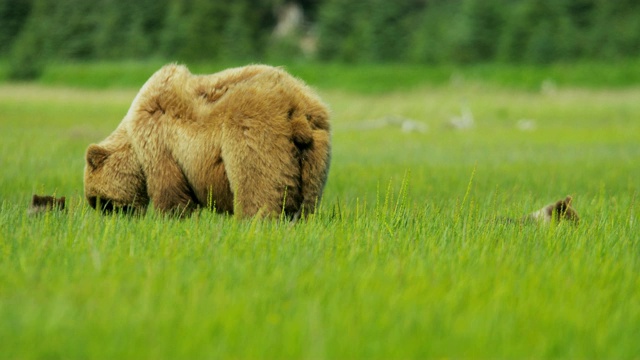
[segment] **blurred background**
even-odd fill
[[[327,0],[238,0],[232,1],[206,0],[0,0],[0,58],[7,79],[37,79],[49,63],[133,60],[236,63],[259,62],[321,62],[367,64],[389,63],[398,64],[468,64],[489,63],[534,65],[580,61],[616,61],[638,57],[640,53],[640,2],[636,0]]]

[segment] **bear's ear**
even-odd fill
[[[98,145],[92,144],[87,150],[86,156],[86,160],[89,167],[94,170],[102,166],[106,159],[109,157],[110,153],[108,150]]]
[[[564,201],[567,206],[567,207],[571,206],[572,202],[572,198],[569,194],[565,199]]]

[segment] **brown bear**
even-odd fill
[[[43,213],[47,211],[56,210],[62,211],[65,210],[65,204],[66,200],[64,196],[59,198],[52,196],[44,195],[42,196],[34,194],[27,212],[30,215],[35,215]]]
[[[534,223],[541,224],[545,224],[565,222],[575,225],[579,224],[580,218],[576,210],[572,206],[573,197],[567,195],[565,198],[549,204],[536,211],[533,212],[518,219],[506,218],[506,222],[511,223],[530,224]]]
[[[522,220],[526,222],[538,222],[546,224],[553,222],[567,221],[573,224],[578,224],[580,220],[578,213],[572,206],[572,202],[573,200],[571,196],[566,196],[565,198],[545,206],[539,210],[532,213],[524,217]]]
[[[151,201],[155,209],[162,213],[186,214],[198,207],[210,207],[219,212],[235,213],[240,216],[277,216],[283,213],[292,218],[313,213],[322,195],[330,164],[330,130],[328,109],[314,92],[301,81],[279,68],[263,65],[253,65],[230,69],[210,75],[192,75],[185,66],[171,64],[160,69],[145,83],[133,101],[126,115],[114,132],[98,144],[92,144],[87,148],[84,181],[85,196],[91,206],[105,211],[120,210],[143,211]]]

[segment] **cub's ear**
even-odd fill
[[[107,149],[95,144],[93,144],[88,147],[86,154],[86,161],[89,167],[94,170],[102,166],[106,159],[109,157],[110,153]]]
[[[567,206],[570,206],[572,202],[572,197],[568,195],[565,199],[564,201]]]

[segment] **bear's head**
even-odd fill
[[[571,206],[572,204],[572,196],[566,196],[566,198],[561,200],[556,201],[555,203],[551,204],[546,207],[547,215],[550,218],[554,217],[556,221],[566,220],[575,224],[578,224],[580,220],[579,216],[575,209]]]
[[[149,199],[147,194],[145,176],[130,143],[126,142],[114,143],[108,139],[100,144],[93,144],[88,147],[86,154],[86,160],[84,176],[84,188],[85,196],[91,207],[106,212],[143,212],[149,204]]]

